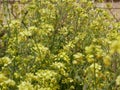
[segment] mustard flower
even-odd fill
[[[112,54],[118,52],[116,53],[120,53],[120,40],[119,39],[114,41],[111,43],[110,49],[111,47],[110,53]]]
[[[0,84],[7,80],[9,79],[3,74],[0,74]]]
[[[34,90],[33,86],[30,82],[26,82],[25,81],[21,82],[21,83],[18,87],[19,90]]]
[[[120,85],[120,74],[118,77],[117,75],[116,81],[116,85]]]
[[[108,55],[103,58],[103,63],[107,66],[111,65],[111,57]]]
[[[5,66],[9,65],[12,61],[11,60],[9,57],[5,56],[6,57],[1,58],[1,61],[4,65]]]

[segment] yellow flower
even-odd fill
[[[79,63],[75,60],[71,63],[76,64],[77,64]]]
[[[5,82],[6,84],[10,86],[14,86],[15,84],[15,82],[13,80],[9,79],[6,81]]]
[[[110,55],[109,57],[108,55],[103,58],[103,63],[107,66],[111,65],[111,60]]]
[[[73,55],[75,59],[76,59],[79,60],[77,59],[82,60],[83,58],[83,54],[81,53],[77,53]]]
[[[120,53],[120,41],[118,40],[116,40],[112,42],[111,47],[111,52],[110,50],[111,54],[116,53],[114,52]]]
[[[94,56],[92,55],[87,55],[86,57],[88,62],[90,63],[94,62]]]
[[[94,46],[92,45],[88,46],[90,47],[85,47],[85,52],[88,54],[92,53],[93,51]]]
[[[94,69],[95,68],[97,70],[101,70],[101,65],[100,65],[97,63],[94,64],[94,63],[90,65],[90,69]]]
[[[116,85],[120,85],[120,75],[119,75],[116,80]]]
[[[4,64],[4,66],[6,66],[11,63],[11,61],[9,57],[3,57],[2,60]]]
[[[1,83],[7,80],[8,79],[7,76],[6,78],[4,74],[0,74],[0,83]]]
[[[19,90],[34,90],[33,87],[33,85],[31,83],[27,82],[23,82],[18,86]]]

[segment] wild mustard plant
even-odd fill
[[[32,0],[25,4],[26,0],[22,0],[23,5],[20,10],[18,7],[18,3],[13,4],[13,8],[14,13],[12,12],[12,8],[5,8],[6,3],[3,5],[4,7],[3,11],[8,10],[9,17],[5,16],[4,12],[0,13],[0,16],[6,18],[5,20],[0,19],[0,90],[114,90],[119,87],[120,63],[119,64],[120,55],[119,57],[120,51],[120,43],[119,32],[120,26],[119,22],[115,22],[114,18],[106,11],[102,9],[96,7],[92,1],[83,0],[78,2],[75,0]],[[6,31],[3,35],[2,31]]]

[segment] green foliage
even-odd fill
[[[120,37],[119,35],[120,23],[115,21],[110,15],[107,11],[97,8],[95,6],[93,2],[84,0],[77,2],[74,0],[33,0],[22,6],[20,10],[18,7],[18,3],[16,3],[12,6],[15,8],[14,14],[18,15],[15,18],[8,7],[4,8],[4,13],[0,13],[1,17],[3,17],[6,19],[1,18],[0,23],[0,90],[115,90],[119,88],[120,82],[120,61],[119,63],[120,55]],[[24,4],[27,0],[23,0],[22,3]],[[5,2],[3,6],[7,4],[5,4]]]

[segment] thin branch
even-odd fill
[[[107,9],[120,9],[120,8],[113,8],[101,7],[97,7],[95,8]]]
[[[120,20],[117,18],[116,17],[111,10],[112,9],[108,9],[113,17],[118,23]]]

